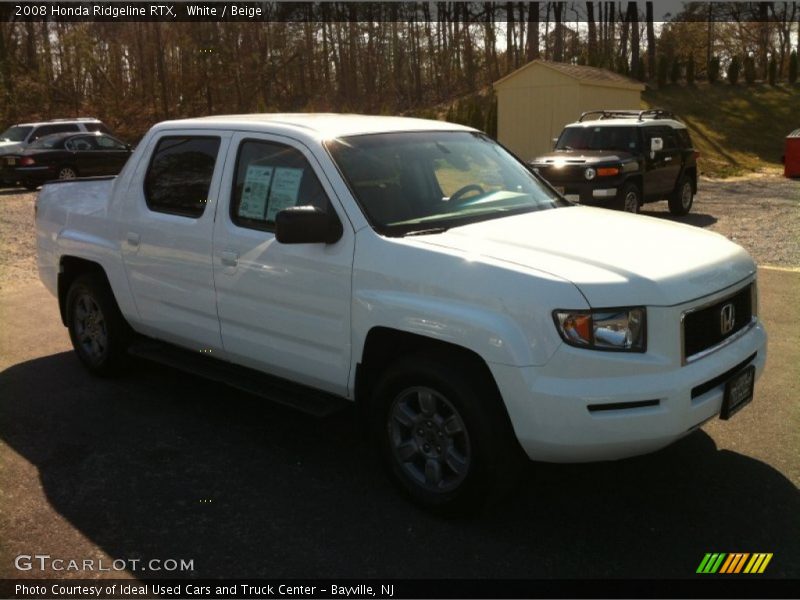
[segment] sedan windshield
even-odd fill
[[[1,134],[0,135],[0,141],[11,142],[17,142],[24,141],[33,128],[32,127],[16,126],[12,126]]]
[[[584,126],[566,127],[562,132],[554,149],[559,150],[611,150],[633,152],[637,150],[637,132],[634,127]]]
[[[474,132],[432,132],[407,132],[352,136],[328,141],[326,146],[373,226],[384,235],[405,235],[417,233],[432,233],[468,223],[568,205],[542,183],[520,162],[487,136]]]

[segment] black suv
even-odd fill
[[[583,113],[578,122],[567,125],[557,140],[553,152],[535,159],[531,163],[532,167],[566,197],[584,204],[609,207],[636,213],[644,202],[668,200],[670,212],[675,215],[686,215],[691,208],[697,188],[697,158],[699,154],[693,147],[687,128],[675,119],[672,113],[659,109],[642,111],[602,110]]]

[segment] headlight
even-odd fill
[[[639,352],[646,352],[646,311],[644,307],[629,307],[627,308],[616,308],[572,311],[568,310],[557,310],[553,312],[554,321],[561,337],[569,345],[597,350]]]
[[[592,180],[596,175],[596,171],[594,168],[590,167],[586,169],[585,170],[584,175],[587,180]]]

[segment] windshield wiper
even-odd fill
[[[390,237],[409,237],[413,235],[432,235],[438,233],[443,233],[449,229],[449,227],[429,227],[426,229],[413,229],[406,231],[401,230],[394,233],[387,232],[383,235],[387,235]]]
[[[433,227],[431,228],[408,231],[402,233],[402,237],[415,236],[433,234],[437,234],[442,233],[447,231],[449,229],[446,227]]]

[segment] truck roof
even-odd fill
[[[274,131],[276,126],[283,130],[290,129],[317,138],[333,138],[351,135],[407,131],[476,131],[471,128],[443,121],[403,117],[326,113],[276,113],[266,114],[223,115],[161,122],[154,129],[188,128],[243,129],[250,131]]]

